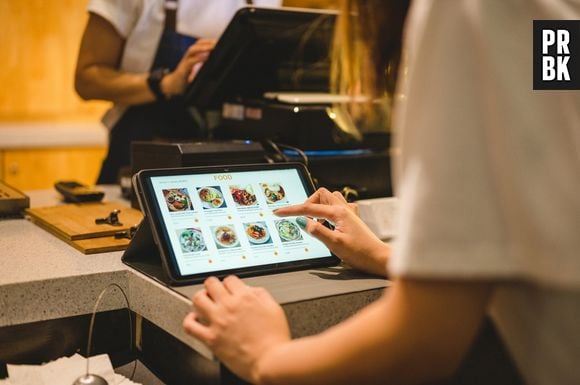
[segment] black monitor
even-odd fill
[[[247,7],[239,10],[234,16],[207,60],[186,92],[187,103],[199,110],[219,109],[224,101],[231,101],[241,97],[246,99],[259,98],[266,92],[275,91],[329,92],[330,52],[337,13],[333,11],[324,11],[287,8],[282,9]]]

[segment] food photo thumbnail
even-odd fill
[[[286,195],[283,186],[279,183],[261,183],[261,187],[265,197],[268,204],[287,203]]]
[[[239,238],[234,229],[234,225],[230,224],[218,226],[211,228],[216,245],[219,249],[223,249],[235,247],[240,246]]]
[[[186,228],[177,231],[181,248],[184,253],[188,253],[199,252],[207,250],[207,247],[202,234],[201,230],[197,228]]]
[[[273,243],[267,226],[265,222],[253,222],[251,223],[245,223],[244,226],[246,234],[250,243],[254,245],[266,244]]]
[[[280,237],[282,242],[286,242],[302,240],[303,238],[302,234],[298,225],[289,219],[284,219],[275,221],[276,228]]]
[[[198,188],[198,194],[201,201],[204,209],[214,209],[226,207],[226,205],[223,194],[219,186],[207,186]]]
[[[162,192],[167,206],[169,211],[174,212],[193,210],[192,202],[187,188],[173,188],[171,189],[163,189]]]
[[[249,206],[253,206],[257,205],[257,201],[256,196],[254,193],[253,187],[250,185],[243,187],[237,185],[229,186],[230,192],[235,203],[239,206],[247,207]]]

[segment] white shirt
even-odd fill
[[[121,70],[134,73],[141,73],[148,72],[153,62],[158,45],[163,29],[165,17],[164,4],[166,0],[89,0],[88,11],[98,15],[109,21],[126,41],[120,65]],[[194,37],[211,38],[218,38],[224,30],[237,10],[247,4],[242,0],[180,0],[178,4],[176,29],[178,33]],[[107,127],[111,128],[121,116],[126,107],[117,105],[105,114],[103,121]],[[256,0],[254,6],[280,6],[283,0]]]
[[[415,0],[410,11],[405,38],[408,67],[403,69],[397,104],[395,125],[401,156],[398,165],[398,194],[401,200],[398,237],[390,264],[391,273],[405,277],[484,280],[499,282],[490,308],[492,315],[525,380],[530,384],[580,384],[580,188],[580,91],[533,91],[532,21],[536,19],[580,19],[580,0]]]

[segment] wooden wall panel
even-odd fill
[[[87,2],[83,0],[1,0],[0,5],[0,47],[2,47],[2,59],[0,65],[0,121],[44,120],[55,121],[86,120],[96,121],[100,116],[108,104],[103,102],[84,102],[76,95],[73,85],[74,70],[81,37],[87,18],[86,6]]]
[[[62,180],[76,180],[84,184],[93,185],[97,178],[101,163],[106,153],[106,149],[101,147],[93,148],[34,149],[28,150],[8,150],[3,152],[3,169],[0,174],[3,174],[5,182],[21,190],[28,190],[52,188],[55,181]]]

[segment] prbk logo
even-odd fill
[[[533,74],[534,90],[580,90],[580,20],[533,20],[533,49],[534,63]]]

